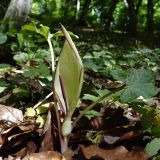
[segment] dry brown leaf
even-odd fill
[[[28,160],[66,160],[62,158],[64,157],[59,153],[55,151],[47,151],[47,152],[33,153],[30,155]]]
[[[105,136],[104,137],[104,141],[109,144],[113,144],[119,140],[120,138],[121,137],[107,135]]]
[[[68,149],[63,155],[58,152],[54,151],[41,152],[37,153],[33,153],[29,156],[28,160],[72,160],[73,152],[71,149]]]
[[[63,155],[64,157],[64,160],[72,160],[72,156],[75,154],[73,152],[70,148],[66,151],[65,152]]]
[[[27,153],[27,152],[26,148],[23,148],[13,156],[20,157],[21,157],[21,158],[25,156]]]
[[[23,120],[23,114],[21,110],[11,107],[3,105],[0,104],[0,120],[10,122],[8,123],[18,124],[22,122]]]
[[[84,145],[80,145],[81,148],[84,155],[86,159],[91,159],[93,157],[99,157],[104,159],[105,160],[147,160],[149,157],[147,153],[142,149],[133,150],[129,152],[124,146],[120,146],[114,149],[107,150],[97,147],[99,146],[94,145],[88,146],[90,147],[85,147]]]
[[[37,145],[34,143],[36,142],[30,141],[27,143],[27,153],[35,153],[37,149]]]
[[[42,142],[41,141],[41,146],[40,151],[42,152],[49,151],[53,151],[54,149],[53,135],[52,132],[51,117],[51,111],[49,110],[47,115],[47,119],[46,123],[44,127],[44,132],[43,130],[44,134],[43,137],[44,135]]]

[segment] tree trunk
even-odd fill
[[[128,33],[131,35],[135,35],[136,31],[137,23],[137,15],[135,6],[133,0],[126,0],[126,1],[128,5],[128,10],[129,20],[128,29]]]
[[[80,0],[75,0],[75,17],[74,15],[76,21],[77,19],[78,21],[78,16],[80,8]]]
[[[8,19],[11,20],[15,20],[16,22],[16,26],[18,27],[22,25],[26,22],[29,12],[31,8],[32,2],[34,0],[11,0],[11,1],[4,17],[4,20]]]
[[[107,13],[104,15],[102,16],[106,16],[104,18],[105,26],[108,27],[109,27],[111,22],[113,19],[113,12],[115,11],[116,7],[117,3],[118,5],[119,0],[112,0],[112,1],[111,5]]]
[[[147,7],[147,31],[149,34],[153,34],[153,16],[154,12],[153,5],[153,0],[148,0]]]
[[[91,1],[92,0],[85,0],[85,1],[82,8],[80,17],[79,18],[79,24],[84,25],[86,25],[86,21],[87,15]]]

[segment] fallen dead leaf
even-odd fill
[[[23,114],[21,110],[11,107],[3,105],[0,104],[0,120],[5,121],[9,122],[7,123],[20,124],[23,120]]]
[[[81,148],[84,155],[86,159],[90,159],[94,157],[99,157],[104,159],[105,160],[146,160],[150,157],[149,156],[143,149],[139,148],[135,150],[129,151],[123,146],[120,146],[114,149],[106,150],[99,147],[95,145],[91,145],[88,147],[83,146],[85,145],[80,145]]]
[[[71,150],[70,148],[66,151],[65,152],[63,155],[65,159],[66,160],[72,160],[72,156],[74,155],[73,150]]]
[[[49,151],[45,152],[33,153],[29,156],[29,159],[27,160],[62,160],[62,158],[63,158],[61,154],[55,151]]]

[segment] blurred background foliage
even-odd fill
[[[41,20],[45,24],[55,26],[58,22],[64,23],[70,25],[79,25],[83,26],[99,28],[116,30],[124,32],[130,32],[130,34],[134,34],[136,32],[146,32],[148,33],[159,32],[160,22],[160,1],[156,0],[111,0],[69,0],[71,1],[63,0],[34,0],[30,14],[31,18],[35,18]],[[7,0],[4,5],[7,6]]]
[[[143,32],[151,34],[153,33],[159,33],[160,21],[160,1],[156,0],[106,0],[108,1],[102,0],[69,0],[71,1],[65,0],[34,0],[32,4],[32,8],[30,14],[30,18],[40,20],[44,24],[53,27],[60,22],[70,26],[77,25],[75,26],[80,26],[95,27],[95,28],[115,30],[129,33],[133,36],[136,32],[145,33]],[[0,3],[0,17],[2,20],[4,16],[10,1],[6,0]]]

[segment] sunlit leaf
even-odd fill
[[[46,116],[44,117],[39,115],[36,120],[37,121],[35,122],[40,124],[39,127],[40,128],[42,128],[44,126],[46,118]]]
[[[61,31],[57,31],[53,36],[55,37],[64,36],[64,33]],[[68,31],[68,33],[70,36],[74,36],[76,38],[80,38],[72,32]]]
[[[35,109],[30,107],[31,108],[27,108],[25,114],[26,116],[31,117],[36,116],[36,112]]]
[[[31,31],[35,32],[36,30],[36,26],[33,24],[30,24],[22,26],[22,30]]]
[[[47,39],[48,37],[49,32],[50,28],[47,26],[45,26],[41,25],[40,29],[37,29],[37,32],[43,36]]]
[[[37,114],[43,114],[47,112],[49,108],[49,103],[45,103],[47,104],[44,104],[40,106],[36,109]]]

